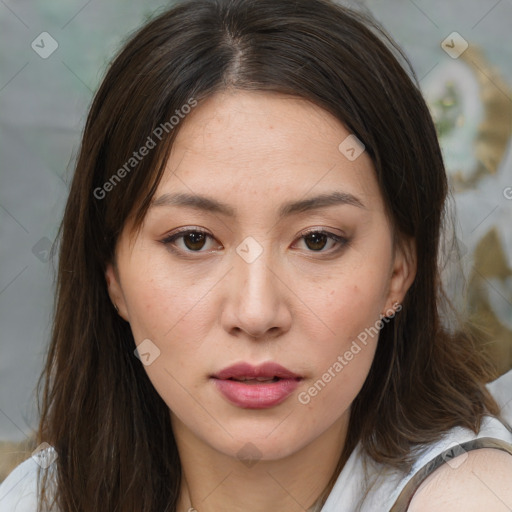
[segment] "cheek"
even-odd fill
[[[349,272],[344,272],[335,279],[331,278],[322,288],[309,290],[309,294],[314,310],[321,312],[321,317],[338,346],[342,345],[355,338],[363,331],[378,321],[387,301],[387,283],[383,271],[381,274],[374,272],[369,268],[360,267],[360,270],[354,268]]]
[[[385,305],[387,284],[383,272],[373,272],[365,263],[359,263],[352,268],[350,272],[343,272],[336,280],[332,279],[323,289],[310,290],[314,295],[315,306],[324,324],[328,329],[322,328],[323,336],[318,335],[320,331],[314,329],[314,324],[318,329],[319,323],[312,315],[304,323],[308,325],[309,338],[316,341],[307,351],[314,366],[315,374],[299,401],[314,410],[323,409],[323,413],[333,417],[348,408],[363,386],[373,361],[382,323],[379,318]]]
[[[154,345],[153,351],[157,356],[145,369],[156,390],[171,408],[190,407],[190,396],[184,389],[193,394],[197,383],[198,363],[201,353],[208,349],[204,342],[212,326],[217,320],[212,299],[207,293],[215,284],[207,275],[203,278],[174,270],[163,262],[148,258],[138,266],[134,263],[133,268],[144,268],[144,272],[129,275],[126,281],[125,295],[130,317],[130,326],[137,346],[144,340],[149,339]]]
[[[136,340],[147,338],[158,340],[162,343],[166,343],[174,338],[177,332],[185,331],[185,336],[190,339],[191,331],[201,328],[198,318],[203,322],[210,317],[208,305],[211,301],[205,300],[208,294],[208,290],[215,284],[211,277],[201,278],[196,275],[190,275],[170,266],[164,257],[147,259],[138,265],[134,264],[134,268],[143,269],[143,272],[127,276],[125,288],[125,297],[130,319],[130,325]]]
[[[311,413],[324,415],[326,420],[333,421],[341,414],[348,409],[362,387],[368,374],[373,361],[378,341],[378,330],[374,328],[375,322],[370,321],[366,315],[357,318],[353,315],[340,320],[336,326],[338,330],[336,338],[327,339],[310,354],[310,360],[314,362],[314,373],[298,396],[299,402],[307,407]]]

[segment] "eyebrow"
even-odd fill
[[[337,205],[349,205],[364,209],[366,208],[362,201],[352,194],[336,191],[331,193],[319,195],[301,200],[284,203],[279,209],[278,216],[281,219],[295,214]],[[187,207],[216,213],[231,217],[236,217],[236,210],[232,207],[215,199],[201,195],[182,193],[168,194],[166,193],[151,202],[150,207],[173,206]]]

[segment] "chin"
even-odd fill
[[[233,429],[228,432],[233,436],[224,433],[221,439],[219,437],[204,439],[212,448],[230,457],[235,458],[249,465],[259,461],[276,461],[290,456],[297,452],[314,440],[314,438],[305,437],[304,429],[297,426],[297,433],[290,429],[290,425],[285,427],[284,422],[278,427],[274,421],[270,428],[266,425],[258,428],[253,424],[248,428]]]

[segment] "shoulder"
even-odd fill
[[[504,451],[483,448],[466,453],[459,454],[448,463],[444,464],[428,477],[417,490],[408,508],[408,512],[432,512],[448,510],[455,512],[461,511],[468,512],[486,510],[486,512],[499,512],[512,509],[512,455]]]
[[[509,426],[494,417],[487,416],[483,419],[478,435],[462,427],[456,427],[443,435],[442,439],[429,445],[416,460],[412,469],[401,481],[392,493],[395,499],[391,512],[432,512],[448,510],[469,512],[476,511],[497,512],[503,510],[512,510],[509,503],[506,507],[500,500],[507,501],[512,499],[510,482],[512,478],[512,432]]]
[[[3,512],[37,512],[37,490],[38,470],[39,466],[33,458],[29,458],[15,468],[0,485],[0,510]]]

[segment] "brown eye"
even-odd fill
[[[304,237],[307,247],[312,250],[317,251],[322,250],[325,246],[327,242],[328,238],[324,233],[316,232],[308,234]]]
[[[213,243],[214,240],[212,236],[206,232],[198,229],[184,229],[165,238],[161,242],[174,252],[189,253],[206,253],[208,249],[211,249],[215,247]]]
[[[205,245],[206,237],[204,233],[200,232],[188,232],[183,238],[184,243],[187,248],[193,251],[197,251],[202,249]]]
[[[311,230],[305,233],[300,237],[300,241],[304,244],[307,250],[324,254],[331,253],[341,249],[348,244],[348,239],[346,238],[327,231],[316,229],[318,230]]]

